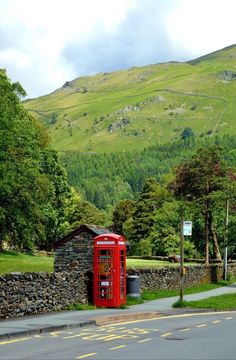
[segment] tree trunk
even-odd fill
[[[209,214],[207,201],[206,202],[205,222],[205,265],[209,265]]]
[[[220,251],[218,242],[216,232],[213,225],[211,225],[211,230],[213,242],[213,255],[215,259],[222,261],[222,259]]]
[[[212,219],[212,214],[209,214],[209,225],[213,242],[213,258],[218,260],[222,261],[221,255],[217,238],[216,230],[215,230]]]

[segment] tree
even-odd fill
[[[59,237],[62,236],[70,231],[83,224],[88,224],[103,225],[105,218],[104,214],[91,203],[83,199],[81,195],[73,188],[71,188],[71,192],[69,197],[65,199],[64,206],[64,219],[63,217],[64,222],[62,221],[59,227],[58,234],[59,232]]]
[[[26,94],[19,83],[11,83],[7,76],[5,71],[0,70],[0,248],[4,241],[9,245],[21,249],[30,250],[37,246],[43,246],[52,240],[59,222],[59,219],[63,211],[63,198],[67,196],[68,191],[67,176],[58,161],[57,155],[55,151],[49,148],[49,138],[45,130],[40,123],[31,116],[21,105],[20,98]]]
[[[134,211],[135,201],[131,200],[121,200],[116,206],[113,213],[113,230],[115,233],[123,235],[124,233],[123,229],[123,225],[132,215]]]
[[[216,230],[214,224],[213,211],[216,204],[217,193],[227,188],[226,168],[222,153],[222,149],[214,145],[209,147],[199,149],[196,154],[188,161],[183,162],[175,168],[175,172],[176,176],[174,181],[170,183],[170,187],[177,198],[182,198],[193,203],[195,207],[199,208],[204,217],[205,227],[205,261],[207,265],[209,262],[209,240],[212,238],[215,258],[221,259],[221,256],[218,243]]]
[[[142,191],[136,203],[133,215],[132,230],[131,236],[132,246],[132,251],[137,253],[139,243],[141,239],[147,239],[151,232],[154,224],[155,214],[165,201],[171,197],[171,194],[167,190],[157,183],[154,178],[149,178],[145,183]]]

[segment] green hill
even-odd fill
[[[58,151],[105,152],[111,152],[139,150],[154,145],[162,144],[178,140],[185,127],[190,127],[197,136],[211,136],[216,133],[220,135],[227,134],[236,134],[235,118],[236,108],[236,71],[235,67],[236,53],[236,45],[231,46],[186,63],[174,62],[151,65],[143,67],[136,67],[126,70],[81,77],[67,82],[59,89],[48,95],[25,101],[24,104],[27,109],[45,123],[52,138],[52,144]]]

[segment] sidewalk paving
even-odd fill
[[[6,320],[0,320],[0,339],[4,339],[21,336],[27,336],[46,332],[57,331],[70,328],[105,324],[110,322],[123,321],[129,321],[137,319],[142,319],[155,317],[162,314],[189,312],[189,310],[183,309],[173,309],[172,304],[180,298],[177,296],[175,297],[165,298],[146,302],[142,304],[134,305],[125,309],[102,309],[75,311],[64,311],[28,316]],[[193,300],[198,300],[214,296],[231,293],[236,293],[236,283],[212,290],[190,295],[184,295],[184,300],[190,301]]]

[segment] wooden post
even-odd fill
[[[229,200],[226,200],[226,208],[225,225],[225,241],[224,258],[224,280],[227,280],[227,268],[228,268],[227,264],[228,250],[227,246],[228,240],[228,232],[229,214]]]
[[[181,229],[180,246],[180,288],[179,301],[182,302],[183,302],[183,285],[184,267],[184,238],[183,219],[183,214],[181,214]]]

